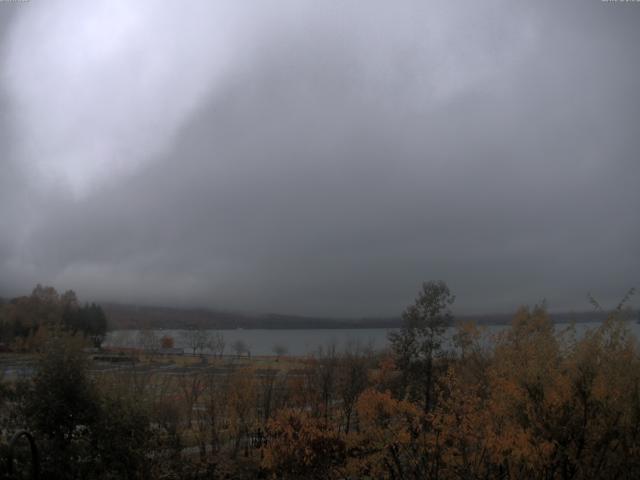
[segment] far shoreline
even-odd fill
[[[237,314],[223,315],[213,312],[197,310],[164,309],[156,307],[134,307],[130,309],[120,306],[115,311],[107,305],[108,331],[125,330],[187,330],[194,329],[228,331],[243,330],[360,330],[401,328],[402,318],[382,319],[365,318],[361,319],[326,319],[275,315],[247,316]],[[608,315],[604,312],[582,311],[584,312],[562,312],[550,313],[551,321],[555,324],[576,324],[600,322],[605,320]],[[463,315],[454,317],[453,325],[472,322],[480,326],[503,326],[510,325],[514,314],[491,314],[487,315]],[[638,312],[632,312],[629,321],[635,321]]]

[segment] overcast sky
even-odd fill
[[[396,315],[413,300],[422,280],[444,279],[457,296],[457,312],[503,312],[546,298],[552,309],[588,309],[587,291],[612,307],[632,285],[640,287],[640,3],[577,1],[353,1],[283,0],[265,1],[33,0],[25,2],[0,2],[0,297],[27,292],[38,282],[76,290],[82,299],[333,316]]]

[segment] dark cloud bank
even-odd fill
[[[336,316],[395,315],[412,299],[422,280],[445,279],[457,295],[458,312],[505,311],[546,298],[553,309],[586,309],[585,293],[592,291],[604,304],[612,304],[637,282],[640,269],[640,48],[640,4],[589,2],[278,2],[237,7],[232,2],[182,9],[145,2],[79,3],[33,1],[26,4],[0,4],[2,47],[0,114],[0,294],[13,295],[39,282],[76,289],[81,297],[115,301]]]

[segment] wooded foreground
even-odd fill
[[[508,329],[487,341],[484,332],[473,324],[457,325],[453,350],[442,349],[444,327],[454,322],[449,309],[454,299],[444,283],[425,283],[415,303],[405,310],[403,329],[392,338],[389,352],[372,352],[354,345],[340,352],[330,346],[307,358],[279,358],[236,361],[204,358],[192,364],[146,358],[135,364],[109,367],[96,365],[82,350],[88,343],[82,332],[71,333],[61,325],[43,326],[34,376],[2,385],[2,427],[5,435],[24,427],[34,434],[41,456],[42,479],[282,478],[287,479],[365,478],[398,479],[520,478],[549,479],[640,478],[640,356],[636,339],[630,334],[622,304],[597,328],[578,338],[573,329],[555,330],[544,307],[520,308]],[[17,459],[17,470],[28,472],[30,462],[25,454]]]

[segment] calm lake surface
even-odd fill
[[[325,348],[335,344],[339,352],[351,345],[356,345],[381,350],[389,346],[388,333],[398,329],[386,328],[367,329],[255,329],[213,330],[209,332],[222,334],[226,345],[224,354],[234,354],[232,346],[239,339],[247,345],[252,355],[274,355],[274,347],[278,345],[284,347],[289,355],[303,356],[317,352],[321,348]],[[140,346],[140,331],[134,330],[116,330],[108,333],[104,346],[136,347]],[[184,337],[184,330],[157,330],[153,332],[159,340],[164,335],[170,336],[174,339],[175,347],[185,348],[185,353],[190,353]],[[488,344],[492,336],[508,327],[501,325],[484,326],[483,341]],[[576,337],[580,338],[589,329],[597,328],[600,324],[596,322],[575,324]],[[636,337],[640,339],[640,324],[635,322],[628,322],[629,328]],[[567,329],[569,324],[559,324],[555,325],[558,332]],[[455,329],[449,329],[447,333],[448,340],[455,333]]]

